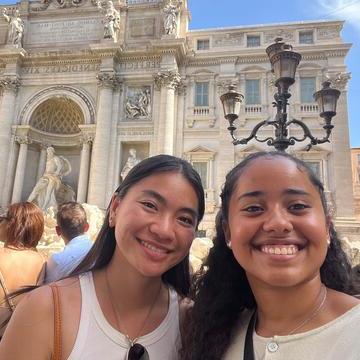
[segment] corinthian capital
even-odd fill
[[[4,88],[5,90],[9,90],[15,92],[16,94],[18,90],[21,84],[21,83],[17,76],[5,76],[1,78],[0,79],[0,86]]]
[[[181,77],[177,70],[168,70],[164,71],[160,71],[155,77],[155,84],[158,89],[165,86],[170,88],[175,89],[178,87],[181,82]]]
[[[352,74],[343,72],[345,73],[337,72],[339,73],[327,73],[325,76],[325,80],[330,82],[333,88],[335,88],[339,90],[343,90],[346,88],[348,80],[351,78],[351,75]]]
[[[93,143],[94,139],[94,134],[87,133],[83,133],[81,137],[80,142],[82,145],[86,144],[91,145]]]
[[[15,141],[19,144],[24,144],[28,145],[32,143],[31,138],[30,140],[28,136],[19,135],[15,136]]]
[[[106,87],[115,88],[121,85],[121,81],[118,75],[115,74],[115,72],[101,72],[97,75],[98,85],[101,87]]]

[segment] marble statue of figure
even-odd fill
[[[176,34],[178,22],[178,18],[179,10],[178,6],[177,6],[170,3],[163,8],[164,20],[164,26],[165,34]]]
[[[118,41],[118,34],[120,30],[120,13],[115,8],[112,1],[111,0],[107,0],[104,5],[101,1],[97,3],[99,8],[103,11],[104,15],[103,23],[104,25],[104,33],[103,35],[104,39],[113,39],[115,43]]]
[[[9,14],[6,8],[4,8],[2,13],[6,20],[9,24],[9,31],[8,38],[11,43],[17,48],[22,48],[22,42],[24,30],[24,23],[20,16],[19,10],[15,10],[15,12],[13,16],[9,15]]]
[[[47,155],[45,171],[41,178],[37,182],[28,199],[28,201],[33,202],[45,211],[51,207],[57,207],[58,204],[67,201],[73,201],[75,197],[75,193],[70,186],[62,183],[62,177],[70,173],[71,171],[71,166],[69,161],[64,157],[55,155],[55,151],[53,147],[47,147]]]
[[[141,160],[136,157],[136,149],[132,148],[130,148],[129,151],[129,156],[122,170],[120,176],[123,181],[131,169],[141,161]]]

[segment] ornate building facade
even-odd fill
[[[37,181],[44,171],[47,146],[54,146],[56,153],[70,160],[72,171],[62,180],[74,189],[78,201],[93,204],[105,209],[113,191],[121,180],[120,174],[131,152],[141,159],[161,152],[187,158],[200,173],[206,190],[206,215],[200,229],[208,235],[212,227],[225,174],[248,153],[266,149],[266,145],[254,142],[233,147],[223,115],[219,96],[226,91],[228,84],[234,84],[246,97],[240,115],[237,136],[246,136],[256,123],[273,115],[272,98],[275,89],[272,83],[272,75],[265,49],[279,35],[303,55],[291,97],[290,115],[305,122],[317,136],[322,136],[322,121],[311,95],[328,78],[341,92],[331,142],[306,151],[306,142],[296,145],[289,151],[308,162],[322,179],[339,228],[343,235],[352,238],[360,233],[355,219],[348,131],[347,100],[347,82],[349,78],[344,60],[350,48],[341,38],[342,21],[307,22],[199,30],[188,30],[190,16],[187,1],[127,0],[41,0],[19,3],[1,10],[0,35],[0,205],[27,199]]]

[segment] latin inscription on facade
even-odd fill
[[[158,60],[145,60],[141,61],[132,61],[120,63],[120,70],[121,72],[128,71],[149,70],[151,70],[156,69],[160,67],[160,61]]]
[[[47,22],[34,22],[29,24],[28,38],[27,43],[32,44],[64,43],[71,42],[78,42],[82,41],[87,42],[101,39],[102,29],[101,19],[97,18],[91,19],[66,20]]]
[[[64,73],[71,72],[75,73],[80,72],[84,72],[99,71],[101,65],[97,64],[63,64],[61,65],[42,66],[34,67],[25,67],[22,69],[22,73],[25,74],[45,74]]]

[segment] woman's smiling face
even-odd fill
[[[195,190],[184,176],[177,172],[164,172],[147,177],[132,186],[122,199],[115,197],[112,201],[110,211],[110,226],[115,226],[115,236],[117,244],[114,256],[120,258],[120,263],[140,273],[144,276],[155,277],[160,276],[181,261],[188,253],[195,234],[198,221],[198,200]]]
[[[243,267],[251,284],[261,283],[277,287],[293,286],[309,280],[319,275],[320,268],[324,261],[327,251],[327,242],[329,238],[328,225],[319,193],[316,187],[312,184],[306,171],[301,169],[298,165],[289,159],[280,157],[260,157],[251,162],[241,173],[230,199],[228,213],[228,221],[223,224],[227,240],[231,242],[232,251],[239,264]]]

